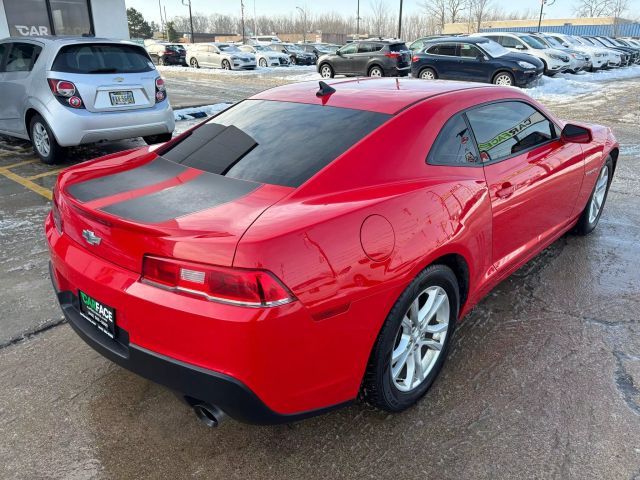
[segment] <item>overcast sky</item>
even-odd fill
[[[257,15],[286,14],[294,12],[296,6],[306,7],[311,12],[316,14],[328,11],[333,11],[347,15],[355,15],[357,0],[244,0],[245,14],[249,17],[253,16],[254,6]],[[240,0],[192,0],[192,9],[194,13],[199,12],[207,14],[216,13],[240,15]],[[148,21],[154,20],[159,23],[159,0],[125,0],[127,7],[132,7],[140,10]],[[576,0],[556,0],[555,4],[545,8],[545,18],[567,18],[572,16],[572,6]],[[540,6],[540,0],[493,0],[494,4],[501,7],[506,11],[521,10],[537,10]],[[182,0],[160,0],[169,17],[188,14],[188,8],[182,5]],[[404,0],[404,12],[419,11],[422,0]],[[361,17],[371,12],[371,0],[360,0]],[[390,9],[399,6],[399,0],[387,0],[386,2]],[[632,5],[640,0],[631,0]]]

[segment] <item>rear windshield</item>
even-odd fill
[[[128,73],[138,73],[152,71],[154,68],[145,50],[141,47],[133,45],[103,44],[78,44],[65,46],[61,48],[52,66],[52,70],[58,72],[88,74],[117,73],[121,74]]]
[[[299,186],[361,139],[386,121],[391,115],[374,112],[299,103],[257,100],[245,100],[218,115],[192,132],[190,136],[163,154],[166,159],[209,172],[245,180],[291,187]]]
[[[399,43],[397,44],[393,44],[389,45],[389,50],[392,51],[397,52],[409,50],[405,43]]]

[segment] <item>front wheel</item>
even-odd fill
[[[443,265],[431,265],[421,272],[409,285],[396,302],[388,316],[381,330],[372,352],[363,384],[364,398],[373,405],[387,411],[398,412],[410,407],[426,393],[439,373],[447,355],[450,342],[454,331],[459,308],[459,289],[456,277],[450,268]]]
[[[231,70],[231,65],[229,61],[227,60],[223,60],[222,63],[222,68],[225,70]]]
[[[61,160],[62,154],[64,149],[58,143],[50,128],[44,119],[40,115],[36,114],[31,120],[30,125],[30,136],[32,143],[35,152],[43,163],[51,165],[56,163]]]
[[[496,74],[494,78],[492,83],[496,85],[509,86],[513,86],[515,82],[514,83],[514,78],[512,74],[508,72],[498,72],[500,73]]]
[[[267,63],[266,59],[262,58],[259,61],[259,66],[265,68],[267,67]]]
[[[147,145],[152,145],[160,143],[164,143],[170,141],[172,138],[172,133],[163,133],[165,134],[160,134],[148,136],[143,137],[143,139]]]
[[[583,236],[588,234],[596,228],[602,213],[607,197],[613,174],[613,161],[609,156],[600,171],[593,190],[588,202],[580,217],[576,226],[576,233]]]
[[[290,65],[294,65],[295,66],[297,62],[296,57],[292,56],[290,58]]]
[[[323,64],[320,69],[320,73],[322,78],[333,78],[334,76],[334,72],[331,66],[327,64]]]

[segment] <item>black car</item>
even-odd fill
[[[336,45],[317,43],[308,43],[306,44],[301,44],[299,45],[305,52],[313,54],[315,57],[315,63],[317,63],[318,58],[323,55],[328,54],[334,54],[339,47],[340,46]]]
[[[162,44],[152,44],[146,47],[147,52],[154,63],[158,65],[180,65],[187,66],[185,58],[186,58],[186,50],[183,45],[177,44]]]
[[[526,86],[541,77],[544,71],[544,64],[537,58],[530,55],[512,52],[492,40],[482,37],[449,37],[427,41],[422,51],[413,55],[411,70],[414,77],[425,79],[446,79],[490,83],[513,86]]]
[[[352,42],[338,49],[335,53],[321,56],[318,61],[318,71],[323,78],[331,78],[335,75],[380,77],[385,76],[405,76],[409,74],[411,66],[411,53],[404,42],[400,41],[378,40],[365,40]]]
[[[315,64],[315,55],[311,53],[307,53],[300,45],[289,43],[272,43],[269,48],[275,51],[284,53],[289,56],[291,65],[311,65]]]

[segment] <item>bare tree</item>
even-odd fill
[[[448,18],[451,23],[456,23],[462,21],[462,15],[464,10],[467,6],[467,0],[448,0],[447,4]]]
[[[611,7],[612,0],[578,0],[574,5],[574,11],[577,16],[582,17],[599,17],[608,15]]]
[[[486,18],[492,5],[492,0],[471,0],[469,1],[471,20],[474,25],[477,32],[480,32],[482,22],[487,19]]]
[[[449,5],[449,0],[426,0],[422,5],[427,15],[433,18],[437,27],[438,33],[442,33],[445,23],[447,23],[447,16]]]
[[[385,37],[387,33],[387,29],[389,21],[389,12],[388,7],[384,0],[376,0],[371,2],[372,16],[370,22],[371,30],[370,32],[377,36]]]

